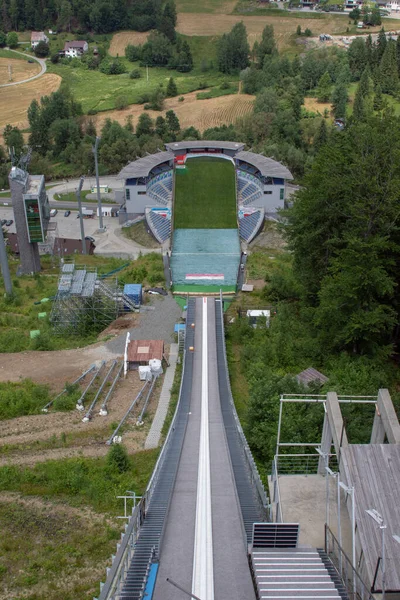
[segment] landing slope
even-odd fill
[[[200,157],[187,159],[185,169],[176,169],[176,176],[174,210],[174,229],[236,229],[237,225],[234,165],[226,159]]]

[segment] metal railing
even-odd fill
[[[227,374],[227,384],[229,393],[229,397],[236,426],[243,448],[245,457],[251,476],[251,482],[255,487],[261,504],[265,510],[269,510],[269,500],[263,484],[256,464],[239,420],[236,410],[231,389],[227,359],[225,337],[224,332],[223,309],[223,302],[222,291],[220,291],[220,304],[221,318],[222,334],[223,354],[226,372]]]
[[[352,562],[343,549],[327,524],[325,524],[325,552],[339,575],[346,590],[349,600],[375,600],[369,587],[361,578],[358,572],[352,567]]]
[[[279,454],[275,456],[274,460],[277,475],[309,475],[318,473],[319,462],[321,458],[320,454],[316,453],[289,453],[287,454]],[[337,470],[337,459],[336,454],[329,454],[329,465],[332,470]]]
[[[282,506],[280,495],[279,480],[279,474],[277,464],[277,457],[275,456],[272,462],[272,468],[271,479],[273,491],[273,498],[272,500],[275,505],[275,513],[273,516],[271,513],[272,521],[278,523],[284,523],[283,515]]]
[[[117,547],[117,554],[112,557],[113,560],[111,568],[107,569],[107,578],[105,583],[100,585],[100,594],[98,600],[118,600],[133,556],[136,542],[143,522],[145,517],[145,512],[150,503],[157,483],[164,464],[168,448],[170,444],[181,401],[182,393],[182,387],[184,379],[186,358],[186,350],[183,359],[183,366],[181,379],[179,396],[172,421],[166,438],[144,495],[138,504],[133,509],[131,518],[125,529],[125,533],[121,537],[121,542]],[[153,557],[155,553],[154,548]]]

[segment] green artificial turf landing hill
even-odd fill
[[[237,215],[235,177],[234,165],[229,160],[218,158],[198,157],[187,159],[185,169],[176,169],[175,195],[174,206],[174,229],[237,229]]]

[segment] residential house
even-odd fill
[[[47,43],[49,42],[49,38],[47,37],[43,31],[41,32],[32,31],[31,36],[31,46],[33,49],[37,46],[39,42],[43,41],[43,42]]]
[[[85,41],[67,41],[64,46],[64,53],[65,57],[69,57],[73,58],[80,57],[84,53],[88,51],[88,43]]]

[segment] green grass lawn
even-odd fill
[[[229,229],[227,228],[237,228],[236,209],[235,178],[233,163],[224,159],[200,157],[188,159],[186,169],[176,169],[176,178],[174,216],[175,228]]]

